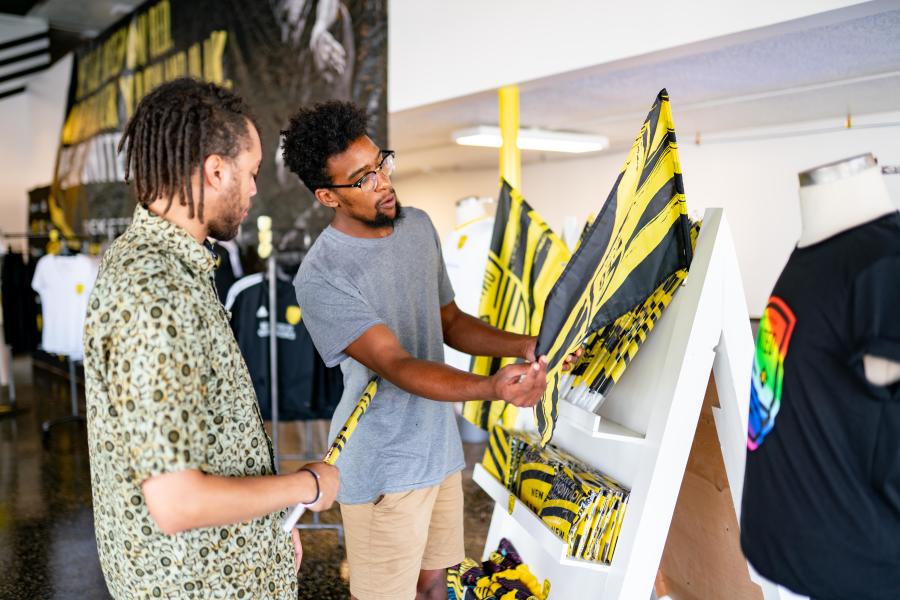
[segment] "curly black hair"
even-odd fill
[[[299,177],[312,192],[333,182],[326,170],[326,163],[329,158],[345,151],[352,143],[367,133],[368,118],[364,110],[350,102],[329,101],[317,104],[310,108],[302,108],[292,116],[287,129],[281,132],[283,139],[283,155],[286,166]]]
[[[204,221],[204,186],[200,186],[199,200],[195,209],[191,180],[192,175],[209,155],[216,154],[232,159],[249,145],[248,119],[259,132],[258,126],[247,105],[238,95],[218,85],[189,78],[180,78],[156,87],[141,100],[126,126],[118,147],[120,154],[127,145],[125,164],[125,182],[133,175],[138,203],[146,207],[159,197],[168,197],[166,212],[171,207],[173,199],[177,193],[181,206],[187,206],[192,219],[195,213],[200,222]]]

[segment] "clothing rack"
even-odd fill
[[[13,417],[27,411],[18,406],[17,401],[15,381],[13,366],[12,347],[6,343],[5,324],[6,315],[4,315],[0,327],[0,349],[3,355],[1,359],[7,372],[7,404],[0,404],[0,418]],[[6,240],[11,239],[41,239],[48,238],[50,234],[16,233],[6,233],[0,232],[0,240],[5,244]]]
[[[68,376],[71,414],[58,418],[45,420],[42,424],[42,440],[44,445],[48,445],[51,428],[67,423],[74,422],[86,423],[85,417],[79,413],[78,406],[77,371],[76,365],[80,360],[67,356],[67,370]],[[30,240],[34,239],[59,241],[64,248],[69,241],[81,239],[77,236],[60,239],[59,231],[54,229],[46,233],[12,233],[0,232],[0,238],[4,241],[12,239],[21,239]],[[0,408],[0,416],[5,416],[22,412],[17,408],[14,376],[12,366],[12,352],[8,345],[5,360],[9,375],[8,395],[10,404]],[[4,325],[0,327],[0,333],[5,341],[5,314],[4,316]]]
[[[257,224],[259,241],[258,255],[266,260],[267,280],[268,284],[269,356],[270,369],[269,376],[273,452],[276,472],[280,472],[281,460],[302,460],[309,461],[322,459],[315,452],[313,441],[313,421],[307,420],[305,426],[306,453],[298,455],[284,455],[280,454],[279,425],[278,354],[277,319],[278,314],[277,306],[278,253],[273,251],[272,242],[271,218],[264,216],[258,218]],[[339,545],[344,545],[344,532],[342,524],[322,523],[319,512],[313,512],[311,523],[296,523],[295,528],[303,530],[335,530]]]

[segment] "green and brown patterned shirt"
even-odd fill
[[[217,298],[212,276],[215,261],[209,251],[181,228],[137,206],[131,227],[106,251],[89,304],[84,338],[89,442],[95,528],[100,561],[109,588],[114,598],[297,598],[297,579],[293,569],[293,547],[289,536],[279,529],[282,512],[236,525],[195,529],[172,535],[162,533],[148,512],[141,490],[142,481],[159,474],[188,469],[235,477],[273,474],[271,443],[264,429],[249,374],[229,325],[228,315]]]

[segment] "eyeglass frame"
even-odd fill
[[[382,158],[375,170],[369,171],[363,174],[356,182],[348,184],[336,184],[322,185],[318,187],[327,189],[342,188],[356,188],[362,190],[362,183],[369,175],[374,174],[377,182],[378,173],[382,170],[385,161],[390,157],[396,160],[396,153],[392,150],[385,149],[380,151]]]

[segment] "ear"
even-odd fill
[[[329,189],[325,188],[318,188],[314,193],[316,198],[320,204],[332,209],[336,208],[340,204],[339,199],[336,194]]]
[[[225,172],[227,167],[229,167],[228,163],[219,154],[210,154],[204,161],[202,168],[203,181],[205,186],[217,191],[223,188],[227,175]]]

